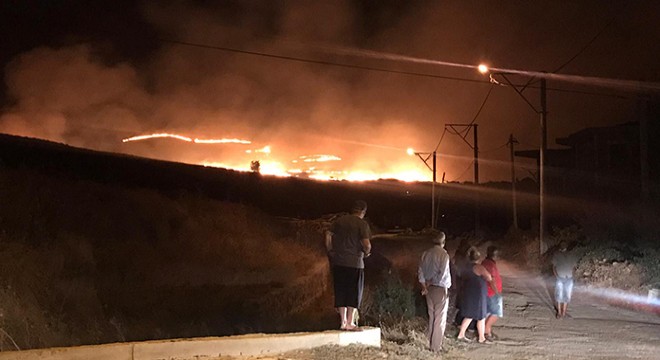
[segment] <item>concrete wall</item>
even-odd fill
[[[238,356],[242,355],[249,356],[267,354],[275,354],[298,349],[306,349],[326,345],[336,345],[345,346],[351,344],[362,344],[368,346],[380,347],[380,328],[366,328],[361,332],[330,331],[315,333],[267,334],[253,334],[236,336],[165,340],[141,342],[108,344],[100,345],[4,352],[0,352],[0,360],[39,360],[43,359],[54,360],[154,360],[175,358],[180,359],[191,359],[199,357]]]

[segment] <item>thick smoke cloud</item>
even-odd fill
[[[89,46],[81,45],[60,49],[38,48],[16,58],[8,67],[6,77],[11,96],[17,99],[17,104],[0,118],[4,130],[14,134],[38,137],[65,142],[72,142],[82,146],[94,145],[95,139],[87,137],[107,131],[129,133],[139,127],[140,112],[149,107],[150,98],[142,89],[134,69],[126,63],[108,67],[95,58]]]
[[[309,154],[334,154],[344,160],[327,168],[368,170],[382,174],[412,169],[427,176],[431,176],[421,162],[404,154],[409,145],[420,151],[431,151],[439,141],[446,123],[470,123],[489,90],[490,84],[437,79],[312,64],[177,44],[169,40],[267,53],[472,79],[484,80],[478,73],[333,55],[332,46],[353,47],[472,64],[482,61],[524,69],[551,69],[574,53],[612,16],[613,9],[600,9],[585,19],[586,6],[520,6],[498,3],[472,7],[459,2],[412,3],[407,6],[387,4],[377,9],[367,9],[365,3],[352,1],[302,2],[232,2],[212,7],[182,2],[146,3],[141,8],[145,20],[155,28],[161,39],[156,51],[145,62],[110,62],[97,52],[98,44],[91,42],[56,48],[38,47],[15,58],[6,69],[6,82],[15,104],[0,116],[0,131],[68,143],[72,145],[192,163],[215,162],[245,169],[257,156],[244,151],[270,145],[273,153],[259,156],[263,161],[276,160],[291,168],[296,166],[290,160]],[[538,116],[510,89],[495,88],[478,119],[483,179],[499,179],[508,177],[507,151],[501,147],[513,132],[527,149],[538,145]],[[555,93],[550,97],[550,145],[555,137],[589,126],[627,121],[634,101],[594,97],[587,98]],[[472,160],[472,150],[459,135],[445,134],[439,150],[441,157],[439,168],[452,180],[467,172]],[[239,138],[253,141],[252,145],[202,145],[162,139],[122,144],[121,139],[135,135],[160,132],[177,133],[196,138]],[[601,61],[602,74],[586,66],[592,55],[588,51],[568,68],[589,75],[636,75],[632,72],[623,72],[608,60]],[[538,91],[531,88],[527,96],[537,104]],[[632,19],[621,19],[616,24],[622,28]],[[551,33],[542,30],[558,19]],[[601,46],[597,41],[590,50],[597,54]],[[470,180],[469,172],[458,180]],[[621,44],[622,38],[609,36]],[[464,138],[472,143],[471,133]],[[645,44],[633,44],[635,49]]]

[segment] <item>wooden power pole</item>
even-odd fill
[[[513,136],[513,134],[510,134],[508,144],[510,148],[511,177],[512,191],[512,220],[514,230],[519,230],[518,223],[517,213],[516,186],[515,163],[514,146],[519,143]]]

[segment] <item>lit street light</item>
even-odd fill
[[[407,151],[408,155],[412,156],[415,155],[419,157],[429,169],[433,174],[432,188],[431,195],[432,200],[431,203],[431,228],[434,229],[436,228],[435,203],[435,196],[436,174],[436,151],[430,152],[415,152],[412,148],[408,148]],[[432,165],[429,165],[428,162],[431,157],[432,159]]]

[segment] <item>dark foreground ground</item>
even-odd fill
[[[548,280],[521,270],[508,262],[500,265],[504,277],[505,317],[496,324],[496,333],[501,339],[490,345],[457,343],[455,339],[456,329],[450,325],[447,330],[445,342],[445,353],[437,355],[424,350],[425,340],[421,331],[414,331],[415,327],[423,329],[423,324],[408,324],[407,334],[401,333],[402,339],[396,340],[395,330],[383,329],[385,336],[397,341],[384,340],[380,349],[359,346],[339,347],[329,346],[259,358],[264,360],[341,359],[355,360],[396,359],[629,359],[657,359],[660,352],[660,317],[654,314],[615,307],[588,295],[583,288],[577,287],[569,311],[569,317],[562,320],[555,319]]]

